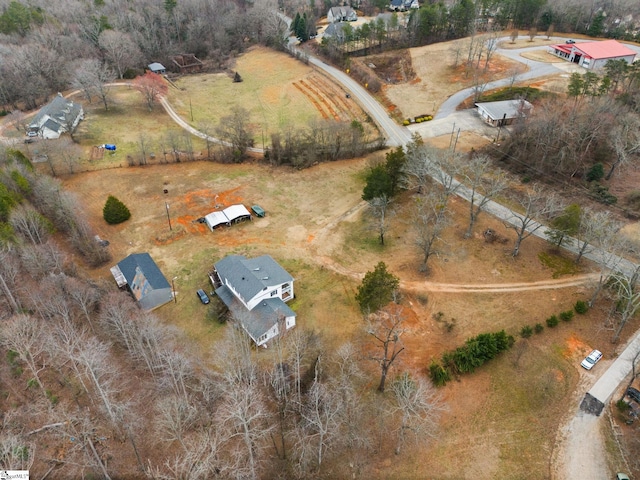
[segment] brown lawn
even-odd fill
[[[538,253],[549,249],[544,242],[531,238],[525,241],[519,258],[510,257],[513,235],[489,216],[481,216],[474,238],[462,240],[467,206],[461,199],[451,201],[457,221],[445,234],[439,255],[431,260],[429,276],[418,271],[419,256],[413,244],[408,193],[399,202],[385,249],[378,247],[374,233],[368,229],[366,210],[359,208],[365,159],[324,164],[302,171],[275,169],[256,164],[222,165],[205,162],[83,173],[65,181],[65,187],[76,194],[102,238],[108,239],[116,261],[129,253],[149,251],[168,278],[177,277],[178,303],[166,305],[156,312],[161,318],[180,327],[203,357],[215,362],[214,345],[226,327],[208,320],[194,293],[196,288],[208,288],[206,273],[214,262],[232,252],[251,256],[269,253],[296,277],[296,299],[293,305],[301,328],[312,328],[322,332],[330,346],[350,339],[366,351],[372,348],[353,297],[360,277],[382,259],[406,286],[403,302],[409,312],[404,342],[406,347],[393,374],[405,369],[424,374],[431,360],[478,333],[503,329],[516,336],[522,326],[543,323],[548,316],[571,308],[575,301],[590,295],[586,286],[512,293],[452,293],[434,291],[429,284],[497,284],[551,280],[554,272],[539,261]],[[584,352],[598,345],[610,359],[615,350],[601,326],[603,311],[599,308],[574,321],[517,343],[515,349],[478,371],[441,390],[448,407],[436,443],[405,454],[400,462],[391,457],[372,461],[371,474],[379,478],[447,478],[455,471],[481,478],[549,478],[549,454],[554,448],[555,432],[579,377],[577,365]],[[268,216],[211,232],[193,220],[213,210],[217,202],[225,206],[237,202],[262,205]],[[132,219],[120,226],[108,226],[99,217],[108,192],[118,197],[132,210]],[[488,227],[495,229],[505,241],[488,244],[479,233]],[[375,388],[376,372],[371,363],[363,361]],[[107,266],[92,275],[108,280]],[[165,201],[168,205],[173,230],[169,230]],[[446,323],[455,325],[449,332]]]

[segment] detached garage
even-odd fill
[[[244,205],[238,204],[236,205],[232,205],[221,211],[216,211],[209,214],[204,217],[205,222],[212,231],[217,227],[222,225],[231,226],[232,223],[237,223],[242,221],[251,219],[251,214]]]

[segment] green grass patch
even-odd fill
[[[581,270],[579,266],[575,264],[572,260],[564,257],[546,252],[540,252],[538,257],[542,264],[549,268],[553,271],[552,277],[555,279],[560,277],[563,275],[572,275],[580,273]]]
[[[159,104],[150,112],[141,94],[128,87],[113,87],[111,94],[112,103],[107,111],[98,103],[89,104],[83,103],[85,110],[85,118],[79,125],[74,137],[87,152],[87,160],[91,147],[109,143],[116,145],[117,149],[114,153],[105,151],[102,159],[88,163],[90,167],[127,165],[127,155],[137,159],[141,154],[140,141],[145,140],[147,156],[154,153],[157,161],[161,160],[164,151],[171,151],[171,145],[175,145],[185,152],[187,148],[187,142],[191,142],[194,151],[206,151],[206,145],[204,141],[188,133],[173,121]]]
[[[551,92],[545,91],[532,87],[508,87],[480,96],[479,101],[484,102],[503,101],[524,98],[529,102],[556,95]]]
[[[498,359],[488,366],[491,377],[491,392],[488,399],[489,405],[500,405],[500,408],[485,408],[478,414],[483,416],[488,413],[490,418],[478,420],[478,427],[491,427],[486,425],[487,420],[496,429],[495,434],[501,437],[495,444],[500,445],[500,459],[498,471],[494,472],[494,478],[545,478],[548,473],[548,452],[553,448],[557,427],[557,418],[566,407],[577,379],[577,374],[568,364],[561,354],[539,350],[528,343],[525,351],[518,357],[517,346],[503,358]]]
[[[185,76],[176,81],[177,88],[171,88],[168,94],[168,98],[172,106],[183,119],[195,127],[204,125],[213,130],[223,117],[228,116],[236,106],[241,106],[249,112],[248,122],[253,129],[255,146],[260,147],[264,144],[269,145],[271,134],[293,128],[306,127],[310,121],[323,119],[319,112],[298,87],[305,88],[299,81],[312,72],[309,67],[285,54],[261,48],[256,48],[238,58],[235,70],[242,76],[243,82],[234,83],[231,76],[225,73],[192,75]]]

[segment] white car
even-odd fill
[[[587,370],[591,370],[596,363],[602,358],[602,354],[599,350],[594,350],[581,362],[581,366]]]

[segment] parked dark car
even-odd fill
[[[638,389],[631,387],[630,386],[627,390],[626,395],[633,400],[640,404],[640,392]]]
[[[210,303],[210,300],[204,290],[200,289],[198,290],[197,291],[197,295],[201,302],[206,305]]]

